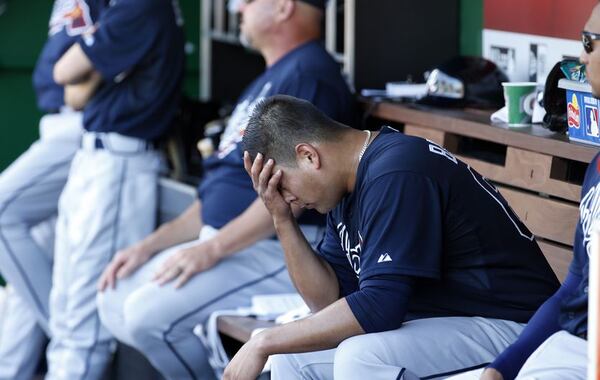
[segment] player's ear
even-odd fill
[[[297,165],[301,168],[317,170],[321,167],[319,151],[312,145],[307,143],[299,143],[295,148],[296,159]]]
[[[277,17],[278,21],[285,21],[289,19],[292,15],[295,9],[295,4],[294,0],[278,0],[276,5],[277,9]]]

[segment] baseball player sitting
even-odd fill
[[[271,214],[284,251],[289,272],[296,287],[314,314],[306,319],[269,329],[257,335],[239,350],[225,371],[225,379],[255,379],[269,355],[285,353],[307,353],[273,356],[272,377],[278,379],[312,378],[325,379],[402,379],[436,378],[484,365],[515,340],[533,313],[558,288],[558,282],[531,233],[517,217],[497,190],[475,171],[438,145],[423,139],[405,135],[385,126],[378,132],[354,130],[330,119],[307,102],[289,96],[274,96],[259,104],[249,122],[243,140],[245,166],[257,191]],[[300,233],[291,211],[291,204],[328,214],[326,235],[315,252]]]
[[[600,219],[600,211],[597,206],[600,199],[600,155],[596,155],[588,167],[582,189],[580,208],[580,215],[575,234],[574,256],[567,276],[559,290],[540,307],[517,340],[490,364],[481,375],[481,380],[536,379],[574,379],[587,379],[587,333],[589,266],[589,255],[591,254],[590,239],[593,221]],[[596,41],[600,35],[600,5],[596,5],[582,33],[584,49],[579,60],[586,65],[586,75],[592,87],[592,92],[595,97],[600,96],[600,47]],[[456,376],[456,380],[474,377],[474,372]]]
[[[55,0],[48,25],[48,37],[37,61],[33,74],[33,81],[38,107],[46,113],[39,122],[40,138],[0,175],[0,266],[2,274],[15,291],[9,293],[0,320],[0,380],[27,380],[31,379],[43,353],[49,332],[49,295],[52,281],[53,221],[56,214],[59,196],[66,182],[71,162],[80,145],[82,131],[82,114],[77,110],[86,104],[99,82],[98,77],[91,77],[79,84],[63,87],[54,82],[52,72],[55,63],[69,47],[79,39],[82,34],[90,31],[104,6],[104,0],[73,1]],[[41,241],[35,231],[41,223],[47,233]]]
[[[260,100],[276,93],[290,94],[310,101],[333,119],[347,121],[351,118],[352,97],[336,63],[319,42],[324,0],[256,0],[240,2],[242,40],[257,49],[265,59],[267,69],[243,92],[228,122],[218,150],[205,161],[205,175],[200,185],[197,200],[175,220],[163,225],[140,242],[118,252],[103,274],[99,286],[98,306],[102,321],[116,337],[140,350],[167,379],[210,379],[215,377],[207,359],[208,352],[192,331],[195,325],[205,322],[213,311],[250,305],[251,295],[287,293],[294,290],[285,267],[281,246],[277,240],[273,240],[274,230],[271,217],[256,193],[244,169],[240,143],[249,115]],[[309,243],[317,243],[324,228],[315,223],[320,220],[306,213],[300,221]]]
[[[115,343],[110,333],[101,325],[96,308],[97,281],[116,251],[132,244],[150,233],[155,226],[158,175],[163,165],[162,157],[152,144],[168,131],[179,102],[184,62],[184,43],[181,13],[175,0],[121,0],[107,2],[92,32],[82,36],[55,64],[53,74],[56,82],[63,85],[78,85],[90,77],[99,76],[103,80],[83,110],[84,131],[80,148],[73,159],[67,182],[59,200],[53,279],[50,301],[50,323],[51,341],[47,351],[48,369],[47,379],[100,379],[111,356]]]

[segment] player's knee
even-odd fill
[[[168,320],[166,324],[160,319],[165,316],[165,309],[159,300],[145,299],[130,297],[125,303],[123,308],[124,322],[130,336],[138,347],[143,347],[148,345],[155,340],[162,338],[162,331],[160,331],[161,326],[169,325]]]
[[[361,336],[356,336],[347,339],[340,343],[336,351],[334,359],[334,372],[337,373],[338,369],[347,372],[359,365],[360,361],[364,359],[365,354],[368,355],[368,346],[365,346],[362,341]]]
[[[337,347],[334,359],[334,379],[349,379],[356,378],[359,374],[367,372],[371,368],[381,363],[381,357],[371,350],[372,346],[368,335],[358,335],[345,340]]]
[[[21,214],[12,206],[10,201],[5,199],[0,199],[0,228],[8,228],[16,226],[23,224],[24,220]]]
[[[299,368],[296,367],[292,359],[293,354],[281,354],[271,356],[271,378],[274,380],[285,379],[298,378]]]
[[[114,331],[114,326],[123,325],[122,304],[120,308],[117,306],[115,301],[116,299],[113,295],[114,291],[109,290],[105,290],[105,291],[97,293],[96,299],[96,303],[99,317],[102,323],[109,331]]]
[[[307,353],[303,354],[289,354],[275,355],[271,356],[271,377],[273,380],[280,379],[284,380],[291,379],[299,379],[310,380],[327,379],[332,377],[332,372],[330,363],[322,357],[316,358],[314,353]]]
[[[14,197],[14,193],[13,192],[3,188],[1,180],[0,183],[0,226],[3,227],[22,223],[25,221],[23,217],[23,208],[24,204],[20,204],[19,199]]]

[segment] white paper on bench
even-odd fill
[[[283,321],[278,323],[286,323],[308,315],[310,311],[302,299],[299,294],[292,294],[264,295],[257,295],[252,297],[250,307],[241,307],[234,310],[222,310],[213,312],[209,318],[205,326],[199,324],[193,330],[207,349],[209,354],[208,360],[218,378],[221,378],[224,370],[230,359],[225,351],[219,335],[217,323],[218,318],[222,316],[253,316],[259,319],[266,320],[273,320],[278,316],[284,316]],[[270,360],[268,360],[263,369],[263,372],[270,370]],[[251,334],[252,337],[264,329],[256,329]]]

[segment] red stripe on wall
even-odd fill
[[[593,7],[598,4],[598,0],[484,0],[484,27],[490,29],[570,39],[579,39],[580,33],[590,14]]]

